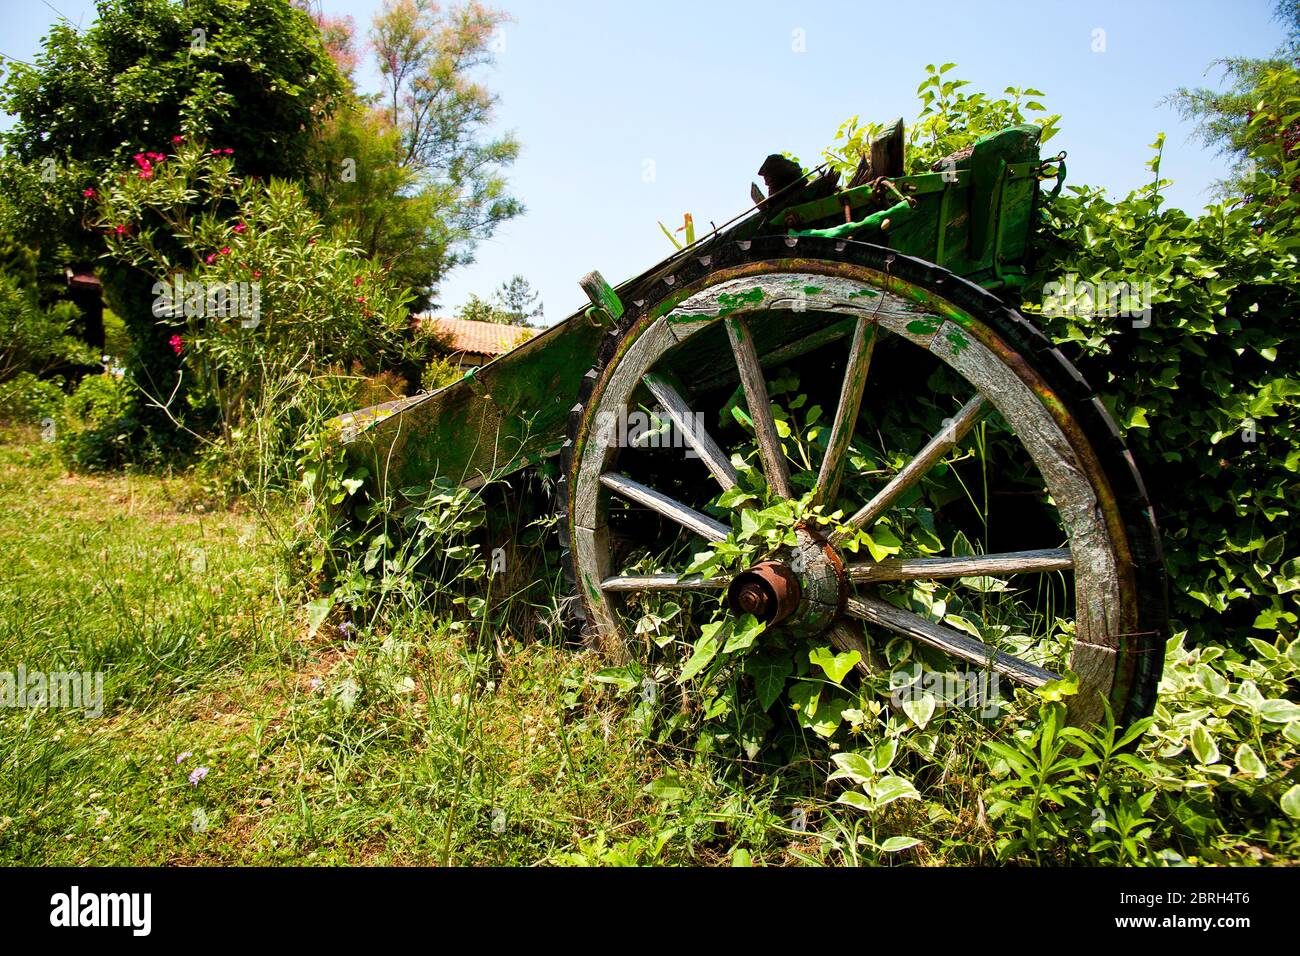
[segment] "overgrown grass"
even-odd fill
[[[47,445],[29,440],[0,444],[0,671],[104,671],[104,715],[48,708],[0,708],[0,859],[11,864],[841,864],[1288,862],[1298,858],[1296,643],[1259,644],[1255,660],[1215,647],[1171,647],[1161,705],[1139,750],[1117,758],[1093,737],[1057,737],[1049,721],[987,723],[956,707],[916,719],[880,708],[830,743],[812,739],[781,766],[723,756],[716,735],[691,716],[665,737],[663,711],[601,673],[607,663],[537,626],[523,642],[511,630],[526,610],[509,600],[453,613],[414,605],[370,626],[329,618],[314,628],[265,525],[238,511],[207,512],[198,485],[185,478],[67,476]],[[909,782],[915,795],[885,799],[895,776]]]
[[[518,864],[579,859],[714,861],[727,848],[667,839],[660,798],[645,788],[669,769],[663,758],[640,745],[633,727],[587,678],[601,663],[561,645],[516,645],[504,634],[452,635],[447,622],[412,613],[380,633],[357,630],[348,640],[332,624],[312,633],[299,609],[302,597],[277,569],[276,551],[252,517],[235,512],[206,513],[186,480],[139,476],[85,477],[65,475],[48,445],[0,444],[0,550],[6,561],[0,593],[0,670],[105,672],[103,717],[52,708],[0,708],[0,861],[33,864],[271,863]],[[765,820],[763,808],[729,797],[736,817]],[[718,786],[683,763],[674,779],[692,780],[706,793]],[[197,767],[209,768],[198,785],[188,781]]]

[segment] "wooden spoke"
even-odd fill
[[[621,575],[605,578],[599,586],[605,591],[636,591],[640,592],[659,591],[723,589],[729,585],[729,579],[724,577],[704,578],[698,575],[684,576],[668,573],[643,575]]]
[[[837,493],[861,404],[877,334],[877,326],[865,315],[857,320],[836,414],[814,492],[814,503],[832,504]]]
[[[990,407],[981,395],[976,395],[961,408],[942,431],[935,435],[899,473],[865,505],[849,519],[848,524],[855,528],[867,527],[883,514],[894,501],[912,487],[950,450],[959,443]],[[830,538],[833,546],[841,543],[850,535],[838,533]]]
[[[724,540],[731,531],[727,526],[663,494],[619,473],[609,473],[601,476],[601,482],[625,498],[648,507],[710,541]]]
[[[738,483],[738,477],[727,456],[702,427],[697,425],[695,417],[686,402],[674,387],[663,377],[654,373],[646,373],[643,380],[692,449],[693,448],[725,491]]]
[[[771,405],[757,351],[751,334],[743,319],[731,317],[725,321],[746,398],[749,413],[753,422],[765,474],[769,485],[780,497],[788,499],[793,497],[784,455],[771,410]]]
[[[1048,549],[978,555],[962,557],[910,558],[893,558],[875,562],[850,564],[847,568],[848,579],[857,583],[873,583],[880,582],[1044,572],[1073,568],[1073,562],[1068,549]]]
[[[846,604],[846,611],[849,615],[880,626],[911,639],[937,648],[950,655],[981,667],[990,667],[996,672],[1031,687],[1039,687],[1053,680],[1059,679],[1059,675],[1000,651],[966,634],[941,624],[937,624],[911,612],[902,610],[877,598],[863,596],[849,598]]]

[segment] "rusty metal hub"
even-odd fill
[[[728,603],[734,614],[752,614],[759,620],[770,625],[785,623],[801,631],[816,633],[826,628],[840,609],[845,593],[843,563],[837,552],[819,536],[801,526],[795,529],[798,543],[738,574],[728,587]]]
[[[767,624],[777,624],[789,617],[800,606],[801,588],[798,578],[786,564],[778,561],[763,561],[737,575],[732,581],[728,589],[728,603],[735,614],[752,614],[760,621]]]

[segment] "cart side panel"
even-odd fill
[[[351,456],[386,485],[397,488],[420,484],[440,477],[471,486],[523,468],[557,452],[565,439],[569,412],[578,399],[581,378],[595,362],[602,331],[578,313],[440,391],[405,402],[381,417],[374,417],[345,432]]]

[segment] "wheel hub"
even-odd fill
[[[827,627],[840,609],[845,593],[843,564],[838,554],[825,540],[801,526],[795,529],[798,543],[738,574],[728,587],[728,603],[734,614],[752,614],[759,620],[768,625],[784,624],[803,632],[818,633]]]

